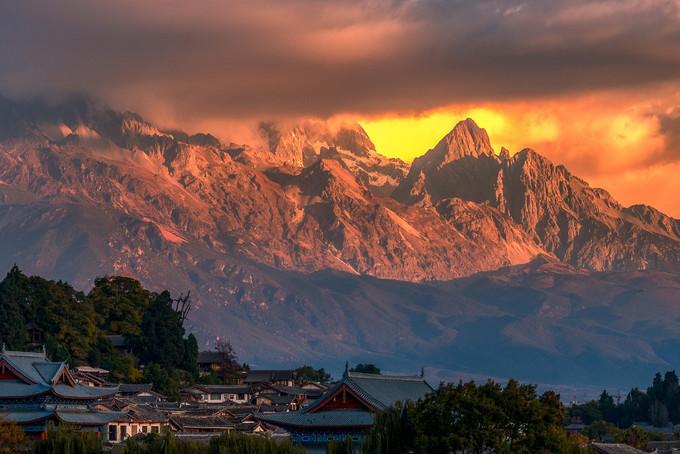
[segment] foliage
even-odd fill
[[[266,438],[238,433],[226,433],[210,440],[210,454],[248,454],[252,453],[265,454],[304,454],[304,448],[294,445],[289,441],[282,442],[278,443]]]
[[[192,334],[185,338],[183,322],[191,305],[189,295],[173,299],[167,291],[157,294],[144,289],[139,282],[131,278],[114,276],[95,279],[95,287],[86,295],[64,282],[47,280],[37,276],[27,277],[15,265],[0,283],[0,340],[12,349],[23,350],[30,348],[27,326],[32,321],[44,334],[44,344],[50,358],[54,360],[69,361],[73,364],[88,364],[109,370],[111,381],[137,382],[143,378],[150,378],[160,392],[169,392],[177,397],[179,387],[194,381],[198,375],[197,361],[199,345]],[[112,347],[106,336],[111,334],[123,335],[130,351],[121,351]],[[151,366],[142,374],[143,365]],[[154,364],[165,370],[165,374],[159,371]]]
[[[25,435],[20,426],[13,422],[0,420],[0,454],[9,454],[18,452],[25,442]]]
[[[324,368],[316,369],[307,365],[299,367],[295,370],[297,377],[303,380],[325,384],[329,383],[331,380],[331,375],[326,372]]]
[[[415,446],[415,430],[411,418],[415,413],[415,404],[411,402],[404,403],[398,402],[394,405],[383,412],[377,414],[375,418],[375,423],[366,439],[362,450],[367,454],[406,454],[411,451],[411,447]]]
[[[154,298],[153,302],[145,309],[141,323],[141,334],[135,337],[132,343],[133,349],[143,363],[157,363],[166,368],[180,367],[184,358],[185,343],[184,334],[184,329],[180,321],[180,317],[173,307],[173,301],[168,291],[164,291]]]
[[[118,334],[126,336],[133,336],[141,334],[141,322],[144,311],[151,303],[153,297],[152,293],[142,287],[138,281],[127,277],[115,276],[111,277],[103,277],[95,279],[95,286],[89,293],[87,297],[96,310],[96,318],[97,326],[111,334]]]
[[[241,367],[238,362],[237,356],[230,342],[225,337],[221,337],[216,340],[215,347],[220,359],[220,363],[219,376],[223,383],[228,383],[229,374],[234,371],[241,369]]]
[[[212,438],[209,445],[202,443],[178,440],[174,436],[171,431],[166,431],[162,434],[151,434],[141,437],[135,437],[127,439],[125,445],[125,454],[249,454],[253,453],[272,454],[304,454],[304,449],[294,446],[289,442],[276,443],[266,438],[238,433],[226,433],[218,437]]]
[[[28,342],[28,334],[26,330],[24,318],[22,314],[21,286],[25,284],[21,279],[22,275],[15,265],[10,271],[5,279],[0,284],[0,343],[4,344],[11,349],[20,347],[24,345]]]
[[[326,451],[327,454],[354,454],[352,439],[348,438],[346,440],[340,441],[332,441],[328,443]]]
[[[609,395],[607,391],[603,391],[599,399],[570,407],[568,411],[568,418],[578,417],[586,424],[592,424],[598,421],[606,421],[616,427],[625,428],[630,427],[635,421],[646,421],[658,427],[662,427],[680,423],[680,386],[675,371],[668,371],[663,375],[659,373],[655,374],[651,386],[645,391],[635,388],[631,389],[623,402],[615,402],[613,397]]]
[[[564,409],[555,393],[547,392],[538,397],[534,386],[520,384],[512,380],[504,387],[492,382],[480,386],[472,382],[442,385],[437,390],[415,404],[397,406],[378,416],[365,445],[365,453],[418,453],[449,452],[472,453],[493,452],[499,454],[509,453],[560,454],[587,452],[577,438],[568,437],[562,427]]]
[[[356,372],[360,373],[373,374],[377,375],[381,374],[381,371],[376,365],[368,363],[360,363],[355,366],[355,367],[350,369],[351,372]]]
[[[49,426],[47,433],[47,439],[35,443],[33,447],[33,454],[94,454],[103,453],[103,447],[101,439],[93,432],[80,432],[65,424],[61,424],[57,427]]]

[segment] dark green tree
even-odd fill
[[[134,349],[143,364],[156,363],[165,368],[171,369],[182,366],[185,354],[184,330],[180,316],[173,307],[173,301],[169,292],[165,291],[156,297],[144,312],[141,325],[141,333],[133,342]]]
[[[194,379],[198,379],[198,367],[197,363],[198,357],[198,343],[196,338],[191,332],[184,341],[184,354],[181,367],[184,370],[190,373]]]
[[[8,348],[18,350],[24,348],[28,341],[28,335],[25,324],[22,307],[23,302],[22,298],[26,293],[25,287],[27,284],[28,279],[15,264],[0,285],[0,343],[5,344]]]
[[[296,371],[297,377],[303,380],[325,384],[330,382],[331,378],[330,374],[326,372],[324,368],[316,369],[310,366],[306,365],[297,368]]]
[[[88,293],[87,298],[95,310],[97,327],[109,334],[119,334],[127,336],[136,336],[141,334],[141,324],[144,311],[151,303],[154,297],[152,293],[142,287],[138,281],[129,277],[114,276],[95,279],[95,284],[92,290]]]
[[[355,367],[350,369],[351,372],[364,373],[369,374],[373,374],[377,375],[381,374],[381,370],[375,365],[370,363],[358,363]]]

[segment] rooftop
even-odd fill
[[[0,389],[0,397],[9,398],[26,398],[50,392],[55,395],[67,399],[96,399],[113,395],[118,388],[90,387],[77,384],[63,362],[52,362],[47,359],[45,352],[23,352],[7,350],[3,348],[0,352],[0,362],[11,374],[3,380]]]
[[[373,425],[374,415],[366,411],[342,410],[315,413],[309,413],[297,412],[262,414],[255,416],[260,420],[271,423],[275,425],[280,424],[290,427],[355,427],[369,427]]]
[[[382,375],[347,372],[342,380],[304,410],[307,412],[314,411],[323,404],[327,396],[332,395],[336,390],[345,385],[353,391],[364,401],[376,410],[382,410],[400,401],[417,401],[434,390],[421,376]]]

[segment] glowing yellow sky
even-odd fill
[[[444,110],[436,111],[417,116],[391,116],[359,120],[380,153],[392,157],[398,157],[406,161],[410,161],[426,152],[451,130],[456,123],[469,117],[486,130],[497,153],[502,145],[514,152],[532,144],[555,140],[558,134],[558,124],[553,118],[536,115],[524,116],[521,126],[511,113],[506,113],[499,109],[480,107],[476,108]]]
[[[653,103],[642,93],[638,96],[614,93],[607,93],[573,98],[501,103],[472,106],[451,106],[417,115],[386,114],[378,117],[366,117],[359,120],[380,153],[392,157],[398,157],[408,162],[421,155],[431,148],[460,121],[469,117],[486,130],[496,153],[504,146],[513,154],[526,147],[534,149],[556,164],[563,164],[575,175],[585,178],[592,186],[605,188],[623,204],[645,203],[650,204],[676,217],[680,216],[680,206],[675,195],[680,188],[680,180],[673,175],[678,169],[663,160],[669,144],[660,127],[658,112],[663,112],[664,106]],[[678,92],[674,92],[673,97],[677,103]]]

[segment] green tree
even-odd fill
[[[367,436],[361,451],[367,454],[406,454],[410,452],[415,445],[415,431],[412,420],[415,404],[411,402],[402,403],[398,401],[395,405],[376,415],[374,424]]]
[[[349,437],[346,440],[340,441],[335,440],[328,443],[326,451],[327,454],[352,454],[354,453],[352,441]]]
[[[70,426],[65,424],[61,424],[56,427],[52,426],[48,428],[46,439],[35,443],[33,446],[33,454],[99,454],[103,453],[103,447],[101,439],[93,432],[81,432]]]
[[[92,290],[88,293],[87,298],[95,310],[97,327],[109,334],[119,334],[127,336],[136,336],[141,334],[141,323],[145,309],[150,305],[154,295],[142,287],[138,281],[129,277],[114,276],[95,279],[95,284]]]
[[[28,341],[28,335],[26,330],[22,307],[22,297],[26,293],[25,288],[28,280],[15,264],[0,285],[0,343],[4,344],[11,349],[18,350],[24,348]]]
[[[416,403],[400,408],[395,407],[376,417],[375,425],[367,437],[365,452],[385,453],[390,452],[400,453],[413,452],[422,454],[440,452],[515,454],[564,454],[579,453],[584,449],[581,443],[568,437],[562,426],[565,412],[557,394],[548,391],[538,397],[534,386],[520,384],[512,379],[504,387],[491,381],[479,386],[472,382],[441,385],[437,390]]]
[[[133,342],[135,351],[143,364],[156,363],[165,368],[171,369],[182,366],[185,354],[184,330],[180,316],[173,306],[173,301],[169,292],[165,291],[156,297],[144,312],[141,324],[141,333]]]
[[[616,405],[612,396],[610,396],[606,390],[603,390],[600,396],[598,403],[599,408],[601,413],[604,420],[609,421],[614,423],[618,423],[617,412]]]
[[[649,439],[648,433],[641,429],[637,427],[631,427],[623,431],[618,432],[614,438],[617,443],[622,443],[636,448],[641,450],[646,449]]]
[[[26,443],[26,438],[24,433],[20,426],[13,422],[9,421],[0,420],[0,454],[11,454],[20,451],[20,448]]]
[[[198,359],[198,343],[196,337],[191,333],[184,341],[184,353],[182,361],[181,368],[188,372],[197,380],[199,374],[197,361]]]
[[[325,384],[329,383],[331,379],[331,375],[326,372],[324,368],[314,369],[313,367],[306,365],[299,367],[295,371],[298,378],[309,381],[314,382]]]
[[[375,365],[370,363],[358,363],[355,367],[350,369],[351,372],[364,373],[369,374],[373,374],[377,375],[381,374],[381,370]]]

